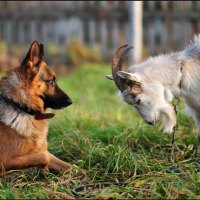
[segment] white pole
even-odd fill
[[[143,6],[143,2],[141,1],[133,1],[129,2],[129,19],[130,33],[127,34],[130,34],[130,46],[131,44],[134,48],[133,53],[133,58],[135,63],[140,62],[142,58],[143,44],[143,31],[142,24]]]

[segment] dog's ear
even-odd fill
[[[44,56],[44,45],[41,43],[40,42],[39,48],[39,52],[40,60],[43,60]]]
[[[39,44],[38,41],[34,41],[31,45],[31,46],[26,56],[23,61],[22,60],[21,66],[23,66],[27,65],[30,60],[32,62],[32,66],[34,66],[38,64],[41,59],[43,59],[44,52],[43,48],[43,44]]]

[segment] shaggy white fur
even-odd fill
[[[127,91],[120,92],[121,99],[134,106],[145,121],[153,125],[160,120],[161,116],[163,116],[163,122],[164,132],[172,132],[174,127],[176,124],[176,115],[172,106],[171,102],[173,98],[182,96],[184,98],[189,110],[195,121],[198,129],[198,153],[200,153],[200,34],[195,36],[192,41],[180,52],[175,52],[170,54],[151,57],[139,64],[133,65],[128,68],[128,73],[122,71],[117,75],[122,78],[133,81],[134,77],[138,77],[136,81],[140,80],[140,85],[143,92],[135,96],[127,95]],[[137,103],[136,98],[141,100]]]

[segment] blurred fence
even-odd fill
[[[135,33],[130,32],[130,17],[129,1],[0,1],[0,39],[5,40],[9,48],[9,52],[12,52],[12,47],[15,42],[21,45],[30,45],[31,42],[36,39],[45,43],[54,43],[58,46],[65,44],[75,38],[79,38],[80,41],[91,46],[100,45],[103,55],[107,55],[124,43],[130,43],[130,36]],[[193,34],[199,32],[200,26],[200,2],[196,1],[143,1],[143,43],[145,48],[144,55],[155,54],[162,52],[167,52],[173,50],[177,50],[183,47],[191,39]]]
[[[127,13],[127,2],[121,1],[106,2],[104,1],[33,1],[15,1],[9,2],[0,2],[0,38],[5,39],[11,48],[13,43],[26,44],[30,44],[33,40],[37,39],[46,43],[52,42],[59,46],[69,42],[74,38],[79,38],[79,40],[91,46],[100,45],[103,53],[106,55],[110,48],[117,48],[120,43],[124,43],[126,39],[126,31],[128,18]]]
[[[160,52],[164,53],[173,50],[179,50],[183,48],[187,44],[194,34],[199,33],[200,29],[200,1],[145,1],[143,4],[143,14],[144,12],[143,20],[144,36],[143,34],[144,43],[148,48],[149,54],[156,54]]]

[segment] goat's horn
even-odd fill
[[[126,82],[121,78],[118,76],[116,72],[121,71],[123,71],[125,67],[125,59],[128,53],[133,47],[128,47],[128,45],[124,45],[120,47],[116,52],[113,57],[112,64],[112,73],[114,81],[116,85],[119,89],[119,90],[123,92],[125,89],[126,91],[127,86]]]

